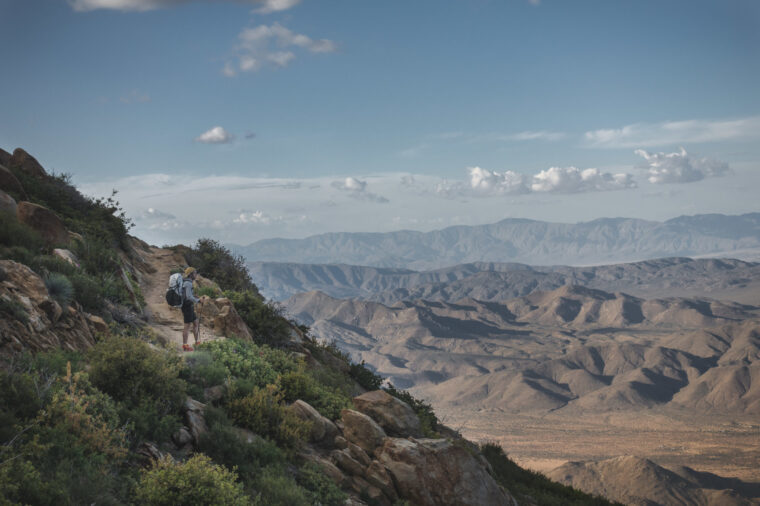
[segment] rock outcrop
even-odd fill
[[[354,404],[360,412],[367,414],[381,426],[388,435],[395,436],[403,436],[422,437],[422,433],[419,419],[413,410],[405,403],[382,390],[376,390],[361,395],[353,399]]]
[[[14,194],[23,199],[27,199],[26,194],[21,184],[12,172],[0,163],[0,190]]]
[[[8,162],[8,167],[21,169],[30,175],[37,178],[43,178],[47,176],[47,173],[40,163],[31,155],[22,148],[16,148]]]
[[[320,444],[307,447],[302,453],[302,457],[316,465],[337,484],[373,504],[390,506],[400,500],[417,505],[516,505],[511,495],[500,487],[489,473],[489,466],[475,445],[455,436],[451,439],[414,439],[404,428],[419,432],[419,421],[415,424],[416,415],[407,404],[395,398],[387,399],[388,393],[378,390],[355,397],[353,403],[373,416],[354,410],[342,410],[341,421],[335,424],[337,434],[329,440],[325,437]],[[306,403],[299,400],[290,407],[303,418],[313,421],[322,417]],[[388,437],[376,420],[382,421],[400,437]]]
[[[501,488],[488,473],[484,465],[475,458],[464,444],[459,444],[462,440],[453,442],[442,439],[414,439],[388,438],[376,452],[379,461],[392,475],[400,495],[416,505],[424,506],[429,505],[516,505],[514,499]]]
[[[6,168],[9,164],[12,155],[6,151],[1,148],[0,149],[0,165],[6,166]]]
[[[42,351],[57,348],[72,350],[84,350],[94,345],[93,331],[100,326],[100,322],[91,321],[91,316],[71,306],[64,311],[49,295],[43,280],[27,266],[10,260],[0,260],[0,340],[0,354],[9,355],[27,350]]]
[[[202,296],[200,305],[196,307],[202,317],[206,322],[210,322],[215,334],[226,337],[234,337],[247,340],[252,340],[253,336],[245,323],[235,309],[231,301],[227,298],[223,298],[212,299],[207,296]]]
[[[19,220],[37,231],[49,245],[62,245],[69,243],[69,234],[62,220],[54,213],[45,207],[25,201],[17,203],[17,217]]]
[[[17,211],[17,204],[15,199],[0,189],[0,213],[5,213],[11,217],[11,218],[15,218]]]
[[[322,415],[310,405],[304,401],[300,400],[296,400],[289,408],[300,418],[311,423],[310,442],[319,442],[323,441],[331,443],[339,431],[332,421]]]

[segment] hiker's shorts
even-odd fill
[[[197,316],[194,309],[194,303],[187,301],[181,306],[182,314],[183,312],[184,323],[192,323],[197,320]]]

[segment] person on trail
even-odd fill
[[[190,327],[192,326],[195,340],[195,346],[200,345],[200,321],[194,310],[194,305],[202,300],[194,296],[193,291],[193,282],[196,278],[198,274],[196,268],[189,267],[184,271],[182,288],[184,300],[181,307],[184,321],[183,338],[183,351],[192,351],[195,349],[188,344],[188,339]]]

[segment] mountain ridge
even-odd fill
[[[316,235],[301,239],[264,239],[246,246],[230,245],[231,249],[251,261],[274,261],[304,263],[331,263],[416,269],[434,269],[462,263],[482,261],[585,265],[635,261],[668,256],[694,256],[746,250],[760,250],[760,213],[748,213],[740,215],[710,214],[678,217],[662,222],[628,218],[604,218],[572,224],[508,218],[492,224],[469,226],[461,225],[428,232],[402,231],[380,233],[336,232]]]

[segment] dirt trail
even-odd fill
[[[175,343],[178,349],[181,349],[183,324],[182,314],[179,308],[172,308],[166,303],[165,296],[171,269],[184,262],[175,256],[172,250],[153,247],[149,247],[143,258],[150,270],[156,271],[149,274],[144,274],[140,284],[143,295],[146,302],[145,312],[148,317],[148,323],[157,333],[169,342]],[[218,338],[210,327],[206,325],[201,317],[200,337],[201,341],[205,341]],[[194,337],[191,330],[188,340],[189,344],[193,345]],[[200,315],[196,308],[196,312]]]

